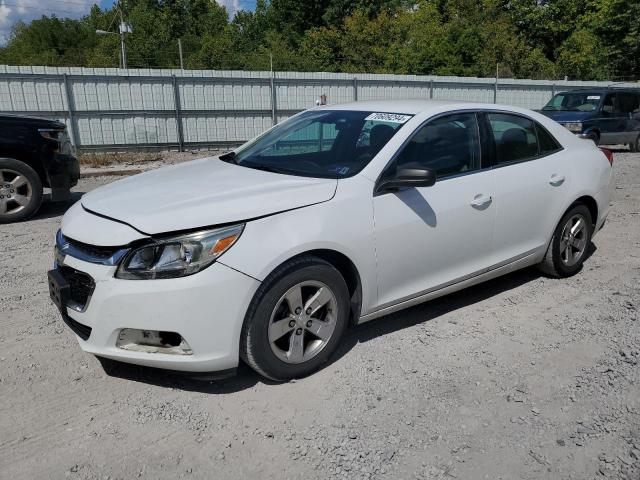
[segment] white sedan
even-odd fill
[[[263,376],[280,381],[306,375],[320,368],[335,351],[349,323],[361,323],[533,264],[554,277],[568,277],[580,271],[592,238],[606,221],[612,186],[612,155],[577,137],[552,120],[528,110],[498,105],[415,100],[358,102],[310,109],[286,120],[232,152],[137,175],[91,191],[66,213],[56,240],[55,268],[49,272],[50,295],[85,351],[113,360],[178,371],[232,373],[242,359]]]

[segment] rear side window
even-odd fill
[[[536,123],[535,125],[539,144],[540,154],[542,156],[547,155],[553,153],[562,149],[561,145],[557,141],[549,132],[540,125]]]
[[[480,145],[477,120],[475,113],[461,113],[439,117],[418,129],[409,142],[396,158],[394,165],[396,169],[411,168],[426,168],[435,171],[437,178],[445,177],[464,173],[480,169]]]
[[[489,113],[487,116],[493,135],[496,146],[496,160],[498,165],[508,163],[521,161],[534,158],[538,156],[538,145],[535,124],[532,120],[522,117],[514,115],[498,113]]]

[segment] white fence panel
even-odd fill
[[[608,82],[543,81],[430,76],[293,72],[196,71],[65,67],[0,66],[0,112],[35,115],[62,121],[69,127],[75,145],[80,149],[97,150],[136,148],[196,148],[200,146],[222,146],[238,144],[253,137],[297,112],[314,106],[321,95],[326,95],[329,103],[341,103],[356,100],[395,99],[411,98],[459,100],[507,104],[536,109],[545,104],[554,92],[572,88],[606,86]]]

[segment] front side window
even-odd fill
[[[488,113],[487,116],[493,135],[496,147],[496,161],[498,165],[508,163],[526,160],[538,156],[538,145],[534,122],[530,119],[514,115],[498,113]]]
[[[311,110],[290,118],[250,143],[243,146],[228,160],[242,166],[281,173],[322,178],[339,178],[352,176],[361,171],[406,122],[410,119],[412,115],[359,111],[335,110]]]
[[[480,169],[480,145],[477,120],[475,113],[459,113],[440,117],[419,128],[397,157],[391,166],[388,175],[392,175],[400,169],[411,168],[431,169],[436,173],[436,177],[440,178],[464,173]]]

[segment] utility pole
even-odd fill
[[[184,70],[183,53],[182,44],[181,39],[178,39],[179,57],[180,62],[180,66],[181,70]]]
[[[496,63],[496,70],[494,86],[494,99],[493,104],[497,103],[498,88],[499,70],[499,63]]]
[[[119,32],[120,30],[121,45],[122,65],[123,69],[127,69],[126,53],[125,49],[125,45],[124,34],[127,30],[127,26],[124,22],[122,10],[120,8],[120,21],[121,19],[120,25]]]

